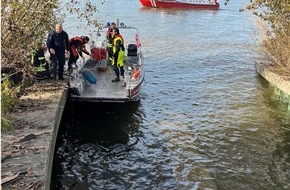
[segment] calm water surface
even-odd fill
[[[287,109],[287,104],[280,101],[270,85],[256,73],[255,66],[257,30],[254,18],[250,13],[239,12],[240,8],[247,4],[246,0],[230,2],[227,6],[222,5],[219,11],[174,10],[142,8],[138,1],[127,0],[119,1],[108,0],[100,4],[98,15],[99,21],[113,21],[118,18],[128,25],[138,26],[145,56],[146,76],[142,91],[142,97],[139,103],[129,105],[117,104],[67,104],[60,128],[55,157],[51,189],[166,189],[219,189],[224,190],[267,189],[290,189],[290,113]],[[69,35],[87,35],[88,29],[74,29],[81,24],[67,21],[64,25]]]

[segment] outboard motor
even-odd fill
[[[137,56],[137,51],[138,53],[137,46],[136,44],[129,44],[128,46],[128,50],[127,55],[130,56]]]

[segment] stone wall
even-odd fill
[[[288,103],[288,110],[290,110],[290,73],[286,72],[280,68],[273,65],[271,62],[263,60],[256,60],[256,69],[258,73],[276,88],[275,91],[280,97],[280,99]]]
[[[9,117],[12,123],[12,128],[1,134],[1,189],[5,190],[40,189],[49,189],[50,176],[52,165],[55,142],[60,122],[67,97],[66,84],[63,82],[52,80],[38,82],[28,89],[24,95],[20,98],[20,102],[17,108],[16,107]]]

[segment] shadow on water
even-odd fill
[[[90,175],[96,175],[95,171],[98,170],[93,164],[98,165],[99,159],[104,159],[105,156],[108,159],[123,159],[134,147],[138,143],[139,139],[142,135],[139,130],[141,113],[138,110],[140,102],[127,104],[95,103],[82,103],[68,102],[65,108],[60,126],[55,149],[51,185],[51,189],[77,189],[82,188],[86,189],[89,187],[81,182]],[[87,170],[83,169],[87,167],[94,167]],[[74,176],[71,178],[68,176]],[[65,182],[65,188],[63,182]]]
[[[277,127],[279,131],[280,137],[279,143],[276,144],[275,149],[273,152],[273,156],[275,160],[277,166],[279,162],[281,168],[289,168],[290,162],[290,128],[289,130],[290,122],[290,111],[288,107],[288,100],[283,99],[283,97],[279,94],[275,93],[275,89],[278,89],[272,85],[267,80],[260,76],[257,76],[257,80],[261,85],[261,89],[259,89],[262,95],[263,100],[264,104],[268,106],[273,111],[272,115],[274,115],[276,111],[277,112],[281,113],[276,117],[277,118],[273,117],[274,119],[273,123],[276,123],[277,126],[273,126],[273,128]],[[275,170],[277,170],[276,174],[281,172],[273,164],[273,168],[271,168],[271,172],[275,174]],[[279,185],[279,188],[283,189],[283,187]],[[289,178],[289,173],[288,171],[287,177]]]
[[[288,121],[288,118],[290,113],[288,109],[288,97],[286,98],[284,94],[286,93],[280,93],[280,90],[276,87],[267,81],[267,80],[260,76],[257,76],[256,79],[259,84],[261,84],[259,91],[261,93],[263,101],[263,103],[271,108],[274,112],[281,111],[281,113],[285,113],[286,113],[286,117]],[[284,115],[282,114],[279,116]],[[273,102],[274,100],[274,104]]]

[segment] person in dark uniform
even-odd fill
[[[64,30],[63,32],[62,25],[60,24],[56,24],[55,26],[55,30],[51,31],[48,36],[47,41],[47,47],[50,54],[50,60],[52,61],[53,67],[53,78],[56,79],[56,75],[58,74],[58,79],[60,80],[64,80],[63,76],[65,61],[65,56],[66,52],[68,57],[69,55],[69,39],[68,35]]]
[[[69,41],[70,45],[70,57],[68,63],[68,70],[70,71],[72,69],[71,65],[77,61],[80,55],[84,60],[84,58],[82,52],[88,55],[92,55],[86,50],[85,44],[89,42],[89,40],[90,40],[88,36],[80,36],[82,37],[77,36],[73,38],[72,37]]]
[[[41,79],[50,78],[49,64],[45,58],[44,52],[45,48],[45,47],[41,45],[43,44],[39,44],[36,50],[32,52],[32,65],[34,66],[34,70],[36,73],[35,77],[37,78],[35,79]]]

